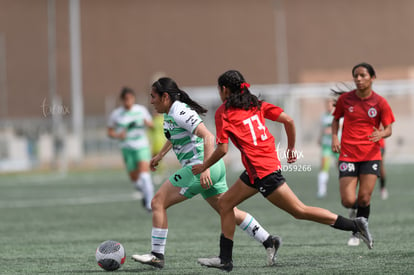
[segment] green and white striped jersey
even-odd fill
[[[173,145],[173,149],[179,161],[183,167],[186,166],[203,163],[204,149],[203,139],[195,135],[194,132],[197,127],[202,121],[202,120],[196,111],[192,110],[187,104],[176,100],[171,107],[168,114],[164,114],[164,131],[165,135],[172,144]]]
[[[332,114],[333,113],[325,112],[321,117],[322,136],[321,137],[321,145],[327,147],[331,147],[332,139],[332,128],[331,130],[333,120],[334,118]],[[339,121],[339,126],[338,135],[339,141],[341,138],[343,121],[343,117],[341,117]]]
[[[116,109],[112,112],[109,118],[107,126],[116,130],[117,131],[126,130],[127,132],[126,138],[119,143],[121,148],[141,149],[149,146],[149,142],[146,133],[146,127],[144,121],[152,121],[152,118],[147,109],[143,106],[138,104],[134,104],[129,110],[125,109],[123,106]]]
[[[331,129],[332,123],[334,117],[333,117],[332,113],[328,112],[325,112],[321,117],[322,136],[321,141],[321,145],[324,146],[330,147],[331,146],[332,138],[332,133]]]

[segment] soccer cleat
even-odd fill
[[[352,234],[350,238],[347,243],[348,246],[359,246],[360,242],[359,238],[353,234]]]
[[[268,248],[266,248],[267,258],[267,266],[271,266],[275,264],[277,258],[277,254],[278,250],[282,243],[282,239],[278,236],[270,236],[270,237],[272,241],[272,246]]]
[[[152,254],[148,254],[140,255],[134,254],[131,258],[137,262],[141,262],[140,263],[149,265],[162,269],[164,266],[164,259],[161,259]]]
[[[359,217],[354,220],[355,224],[356,223],[358,230],[359,231],[355,233],[355,237],[356,236],[361,239],[365,242],[369,249],[372,249],[373,247],[373,240],[368,228],[368,220],[364,217]]]
[[[220,257],[213,257],[211,258],[199,258],[197,262],[201,265],[203,266],[217,268],[228,272],[232,271],[233,267],[233,265],[232,261],[230,261],[226,263],[222,263]]]

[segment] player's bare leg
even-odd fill
[[[152,229],[151,240],[152,248],[151,253],[140,255],[138,254],[132,255],[132,259],[143,264],[147,264],[159,268],[164,268],[164,257],[168,231],[168,226],[167,209],[171,206],[187,199],[187,198],[179,193],[181,188],[173,186],[168,179],[159,189],[155,195],[152,201],[153,228]]]
[[[207,258],[199,258],[197,262],[204,266],[219,268],[226,271],[231,271],[233,267],[232,258],[233,240],[235,229],[236,219],[234,207],[249,197],[257,193],[257,190],[247,187],[239,178],[229,189],[229,190],[220,196],[219,203],[219,208],[222,233],[220,239],[220,253],[219,257]]]
[[[368,223],[366,217],[359,217],[355,220],[351,220],[335,214],[325,209],[317,207],[308,206],[302,203],[296,196],[286,183],[279,187],[271,194],[267,198],[270,202],[289,213],[294,217],[298,219],[303,219],[313,221],[324,224],[333,226],[334,228],[358,233],[358,237],[364,240],[369,248],[371,249],[373,245],[373,241],[368,229]]]
[[[349,218],[354,220],[357,216],[358,203],[357,200],[356,193],[358,182],[358,177],[341,177],[339,183],[341,199],[341,202],[344,207],[348,208],[349,212]],[[355,234],[351,234],[351,236],[348,240],[347,245],[350,246],[359,246],[360,242],[359,238]]]
[[[266,264],[269,266],[274,265],[277,257],[278,250],[282,243],[281,237],[277,236],[273,236],[268,233],[253,216],[246,212],[234,207],[234,211],[236,223],[236,225],[248,235],[255,240],[263,245],[266,251]],[[219,204],[218,206],[219,199],[223,194],[213,196],[206,199],[206,200],[210,205],[219,215]]]

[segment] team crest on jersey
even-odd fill
[[[372,118],[376,117],[377,115],[377,110],[373,107],[371,107],[368,111],[368,116]]]
[[[354,107],[352,106],[351,105],[348,109],[348,111],[352,113],[353,111],[354,113]]]
[[[173,122],[168,120],[165,120],[164,123],[164,129],[173,130],[175,127]]]

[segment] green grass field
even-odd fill
[[[141,202],[131,197],[132,189],[124,171],[71,172],[65,176],[42,174],[0,175],[0,260],[0,274],[101,274],[105,272],[95,263],[95,250],[102,241],[112,239],[123,243],[127,253],[127,262],[117,272],[121,274],[153,274],[157,272],[164,274],[223,274],[219,271],[199,266],[196,262],[198,257],[217,255],[220,230],[219,218],[201,198],[197,197],[169,209],[169,232],[166,253],[166,266],[162,271],[130,261],[131,254],[150,252],[151,217],[141,206]],[[346,247],[349,232],[335,230],[329,227],[306,221],[297,220],[275,207],[258,195],[243,203],[240,208],[249,212],[271,233],[280,235],[284,242],[280,250],[277,265],[273,267],[265,267],[265,249],[237,228],[234,247],[234,274],[414,274],[414,186],[412,182],[414,172],[411,166],[389,166],[387,167],[390,198],[384,202],[380,199],[378,189],[374,191],[371,208],[370,228],[375,240],[374,250],[368,250],[364,243],[357,247]],[[316,168],[311,172],[284,172],[289,184],[303,202],[309,205],[325,207],[338,214],[347,215],[347,211],[340,204],[337,180],[334,171],[331,175],[327,198],[323,200],[316,199]],[[233,182],[237,174],[228,175],[229,182]]]

